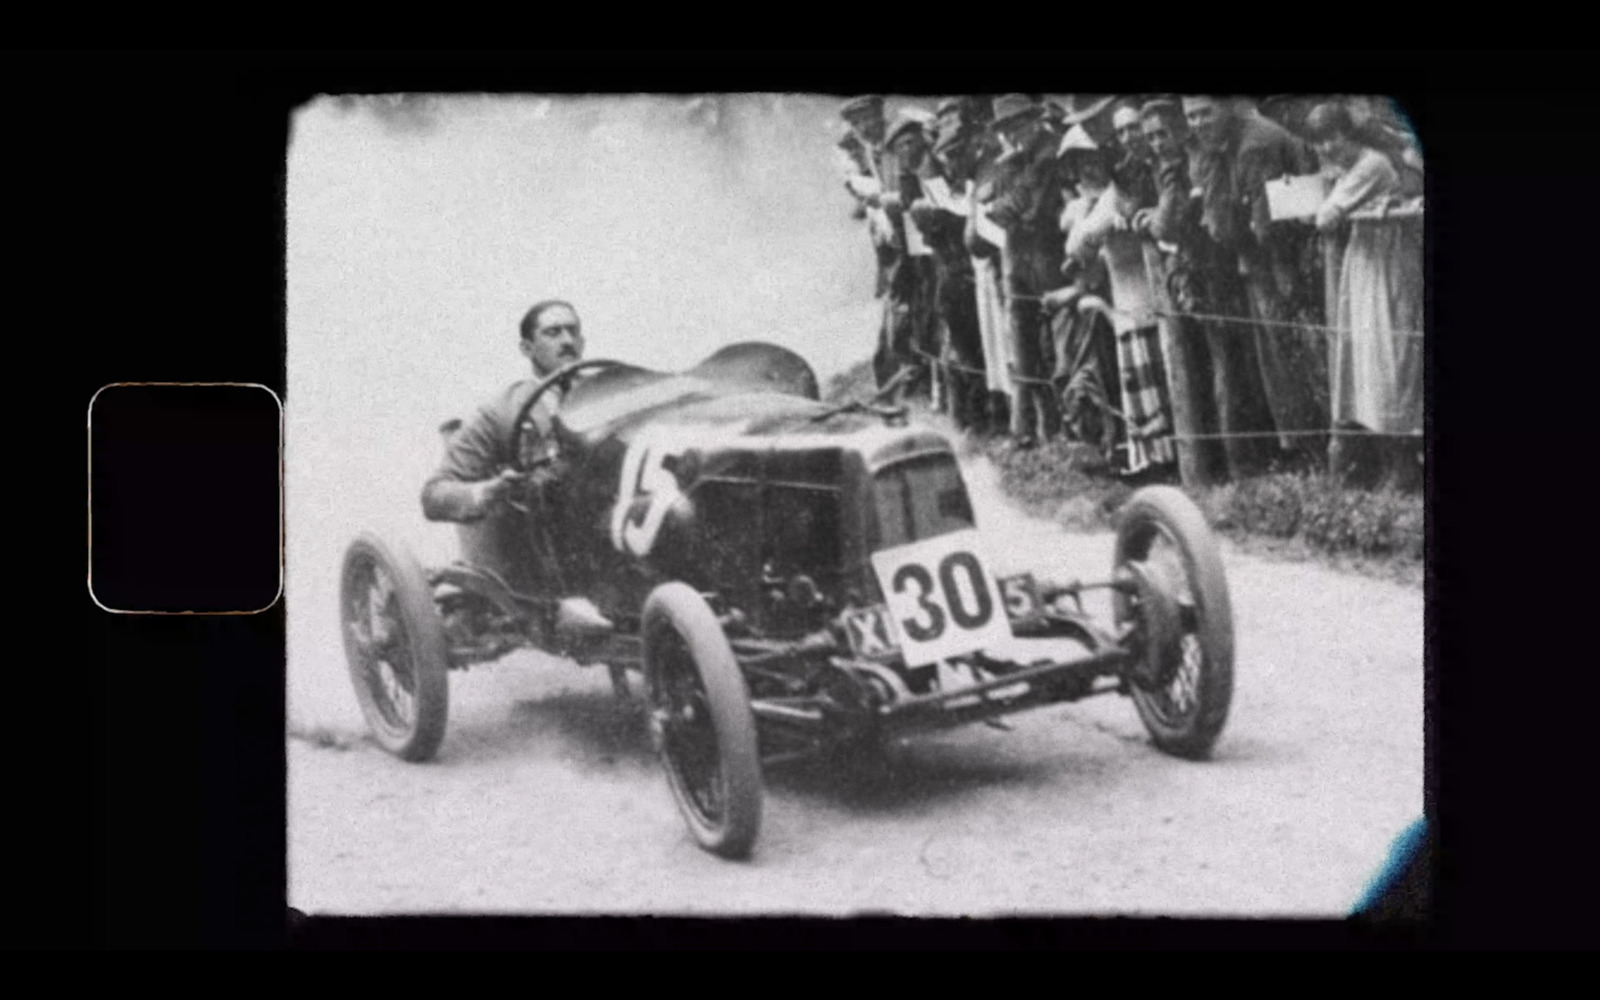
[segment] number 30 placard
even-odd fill
[[[1005,604],[982,556],[981,536],[975,529],[949,534],[876,553],[871,560],[886,601],[907,665],[915,667],[966,654],[1013,639]]]

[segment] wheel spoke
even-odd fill
[[[415,701],[413,696],[396,677],[396,682],[394,686],[393,700],[396,710],[404,725],[410,725],[415,716]]]
[[[414,685],[404,626],[399,618],[398,596],[393,583],[380,565],[369,565],[367,584],[353,602],[347,627],[359,656],[365,661],[368,685],[380,713],[389,724],[401,729],[410,728],[415,716]]]
[[[1178,670],[1164,693],[1175,715],[1181,716],[1188,713],[1197,702],[1199,678],[1203,657],[1197,637],[1191,634],[1187,634],[1182,637],[1183,657]]]
[[[676,774],[694,809],[705,820],[712,823],[720,822],[725,795],[718,760],[718,750],[707,701],[692,666],[673,656],[663,686],[666,702],[664,745],[669,765]]]
[[[346,622],[346,631],[357,652],[363,660],[371,659],[375,652],[370,636],[363,627],[363,623],[356,621]]]

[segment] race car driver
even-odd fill
[[[551,545],[541,545],[542,553],[533,552],[525,520],[512,516],[508,502],[530,473],[516,471],[512,449],[516,417],[542,379],[583,357],[584,343],[579,317],[570,302],[552,299],[534,304],[520,323],[519,351],[531,362],[533,377],[516,382],[479,406],[471,421],[446,423],[447,442],[444,461],[422,489],[423,513],[428,520],[461,523],[462,555],[469,563],[491,569],[517,590],[525,593],[560,583],[564,575],[560,567],[549,564],[557,558]],[[553,456],[555,442],[551,423],[560,401],[561,386],[547,390],[530,415],[530,426],[524,429],[524,455],[530,443],[536,455]],[[560,627],[586,631],[607,631],[611,625],[587,598],[571,596],[561,599],[557,617]],[[540,524],[545,534],[560,533],[556,525]],[[556,514],[548,505],[540,512],[547,518]]]

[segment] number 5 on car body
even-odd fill
[[[614,547],[621,552],[643,557],[650,553],[667,511],[680,494],[677,478],[665,466],[666,461],[682,452],[683,444],[658,435],[640,437],[630,445],[622,465],[618,496],[611,523],[611,536]]]

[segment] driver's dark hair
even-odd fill
[[[556,307],[564,307],[572,311],[576,315],[577,311],[568,301],[556,299],[548,299],[533,305],[525,315],[520,325],[521,339],[527,340],[531,339],[536,329],[539,318],[543,312]]]

